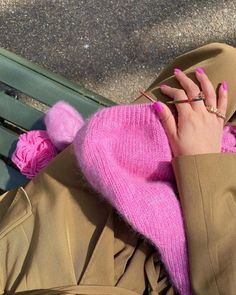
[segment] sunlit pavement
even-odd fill
[[[193,1],[169,0],[162,1],[152,0],[118,0],[114,1],[94,0],[63,0],[51,1],[37,0],[33,1],[21,0],[0,0],[0,46],[10,50],[70,79],[74,80],[98,93],[118,102],[128,102],[138,96],[140,88],[146,88],[155,78],[164,66],[175,57],[189,50],[210,42],[224,42],[236,46],[236,16],[235,12],[236,1],[222,1],[217,0],[203,1],[197,0]]]

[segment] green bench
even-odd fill
[[[18,99],[19,95],[25,95],[34,99],[50,107],[59,100],[66,101],[76,108],[82,115],[84,119],[99,108],[115,105],[116,103],[82,87],[77,84],[32,63],[27,60],[12,53],[0,47],[0,190],[4,191],[12,189],[18,186],[22,185],[28,181],[17,169],[11,160],[11,155],[15,149],[19,134],[27,130],[40,129],[45,129],[43,121],[44,113]]]

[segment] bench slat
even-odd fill
[[[36,129],[45,129],[45,126],[43,120],[44,113],[33,108],[9,96],[2,92],[0,92],[0,117],[1,117],[13,123],[17,126],[21,127],[27,130]]]
[[[67,79],[64,77],[58,74],[56,74],[34,63],[3,48],[0,48],[0,55],[23,66],[40,74],[62,85],[75,91],[83,96],[93,100],[98,103],[105,106],[109,106],[111,104],[116,104],[116,103],[92,91],[87,89],[75,82]]]
[[[8,59],[4,56],[0,55],[0,81],[14,88],[19,90],[23,93],[36,99],[41,102],[45,103],[46,105],[50,106],[54,104],[59,100],[65,100],[77,109],[84,117],[88,117],[92,113],[102,107],[110,105],[116,105],[111,101],[107,100],[107,105],[93,100],[84,96],[75,90],[64,85],[55,80],[53,80],[26,67],[13,61]]]
[[[116,105],[116,103],[108,99],[82,87],[76,83],[61,76],[53,73],[21,57],[0,47],[0,81],[14,89],[31,97],[49,106],[51,106],[60,100],[65,100],[77,109],[85,119],[100,108]],[[0,94],[0,117],[12,123],[17,126],[27,130],[38,129],[45,129],[43,122],[43,113],[9,96],[1,91]],[[28,179],[21,175],[17,168],[12,167],[5,163],[0,158],[0,188],[4,190],[8,190],[19,186],[26,182]],[[10,159],[12,154],[15,149],[18,138],[18,134],[0,125],[0,155]]]
[[[10,158],[16,147],[16,144],[18,139],[18,135],[15,134],[7,129],[3,127],[0,127],[0,155],[2,155],[6,157],[6,158]]]
[[[24,184],[29,180],[19,172],[13,168],[7,165],[1,159],[0,162],[0,188],[5,191],[18,187]]]

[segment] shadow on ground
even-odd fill
[[[1,31],[0,42],[1,46],[27,58],[32,61],[79,83],[88,88],[117,102],[127,102],[138,96],[140,88],[145,88],[150,84],[165,65],[178,55],[209,42],[225,42],[232,45],[236,45],[235,36],[235,17],[234,13],[236,1],[199,1],[148,0],[92,1],[65,0],[55,1],[1,0],[0,5],[0,27]]]

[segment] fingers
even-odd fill
[[[187,95],[188,98],[191,99],[197,96],[199,96],[198,95],[200,91],[199,87],[183,72],[179,69],[177,67],[174,71],[175,76],[185,91]],[[202,100],[200,101],[190,102],[190,104],[194,110],[198,110],[199,109],[201,110],[205,109],[205,105],[203,101]]]
[[[175,119],[168,106],[163,103],[162,104],[159,100],[158,102],[155,102],[152,106],[161,121],[163,127],[166,133],[169,140],[170,142],[172,138],[176,136],[177,132],[177,128]]]
[[[218,110],[224,114],[225,114],[227,110],[228,100],[228,85],[226,81],[222,81],[221,86],[219,88],[218,99],[217,106]],[[224,123],[224,119],[223,121],[220,117],[219,119]]]
[[[206,99],[205,102],[206,105],[211,105],[215,107],[216,107],[216,95],[215,90],[211,82],[205,73],[203,69],[203,68],[198,67],[197,69],[196,67],[196,77],[200,83],[201,87]]]
[[[163,93],[168,96],[174,100],[184,100],[188,99],[188,98],[184,90],[170,87],[171,86],[165,85],[161,85],[160,88]],[[175,104],[175,105],[178,112],[183,112],[187,113],[188,112],[192,109],[189,103],[179,103]]]
[[[200,83],[200,85],[205,97],[205,101],[196,101],[192,102],[180,103],[175,104],[177,110],[179,114],[187,114],[192,110],[200,110],[203,112],[207,112],[206,105],[217,107],[220,112],[224,114],[226,113],[228,100],[228,89],[227,82],[223,81],[219,89],[218,101],[216,98],[216,93],[214,87],[202,68],[197,67],[196,70],[196,77]],[[175,69],[175,76],[183,88],[183,89],[172,88],[172,87],[165,85],[161,85],[160,88],[163,93],[168,96],[174,100],[182,100],[191,99],[195,97],[199,94],[200,90],[198,86],[191,79],[186,76],[186,74],[179,69]],[[223,121],[222,118],[218,117]]]

